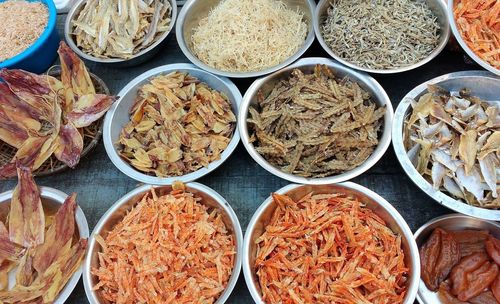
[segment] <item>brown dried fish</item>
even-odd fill
[[[229,101],[223,94],[210,88],[205,84],[186,73],[178,72],[173,72],[167,75],[161,75],[152,79],[146,84],[139,88],[137,97],[130,111],[131,120],[122,130],[120,136],[121,151],[120,155],[134,167],[143,172],[162,177],[183,175],[207,166],[213,161],[218,160],[230,141],[234,130],[236,120]]]
[[[277,84],[266,98],[259,92],[258,108],[251,107],[248,122],[252,130],[251,140],[256,149],[269,163],[285,172],[306,177],[323,177],[341,173],[352,169],[362,164],[372,153],[378,144],[379,133],[385,112],[385,107],[378,107],[367,92],[360,88],[358,84],[346,78],[336,80],[331,69],[325,66],[317,65],[313,74],[305,74],[297,68],[293,71],[290,78]]]
[[[409,157],[419,172],[431,183],[435,189],[445,191],[455,198],[460,199],[472,205],[487,208],[496,209],[500,208],[498,168],[500,163],[500,101],[485,101],[471,95],[469,89],[461,89],[457,95],[435,85],[428,88],[429,93],[425,94],[417,101],[412,102],[412,113],[405,123],[404,142]]]
[[[89,55],[101,58],[118,58],[127,59],[138,53],[153,44],[162,34],[170,29],[172,20],[172,8],[169,0],[88,0],[72,22],[72,30],[77,46]]]

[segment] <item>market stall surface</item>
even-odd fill
[[[101,141],[96,149],[83,158],[75,170],[68,170],[53,176],[37,178],[38,185],[56,188],[67,193],[78,192],[78,203],[85,212],[91,230],[100,218],[115,201],[136,187],[138,183],[120,172],[109,159]],[[231,204],[239,219],[244,233],[252,215],[261,203],[274,191],[290,183],[272,175],[252,160],[240,143],[232,156],[217,170],[197,181],[206,185],[218,192]],[[434,201],[414,185],[401,169],[391,146],[382,159],[371,169],[352,181],[365,186],[379,194],[392,204],[402,215],[413,231],[434,217],[453,212]],[[444,74],[457,71],[481,69],[478,65],[472,64],[465,60],[462,54],[446,50],[436,58],[424,66],[411,71],[392,75],[373,75],[386,90],[395,108],[406,93],[417,85],[425,81]],[[104,80],[113,94],[117,94],[129,81],[144,72],[156,67],[167,64],[189,62],[180,49],[173,34],[159,53],[151,60],[136,67],[122,68],[111,68],[105,65],[86,62],[90,70]],[[241,273],[236,287],[227,303],[236,303],[240,304],[253,303]],[[81,280],[67,302],[76,304],[88,303]],[[316,41],[303,57],[328,57]],[[15,188],[16,180],[0,181],[0,193]],[[243,95],[253,79],[239,80],[233,79]],[[65,14],[58,17],[58,28],[62,37]]]

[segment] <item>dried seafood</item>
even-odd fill
[[[298,69],[294,70],[290,78],[277,84],[266,98],[260,91],[257,108],[249,107],[251,117],[248,121],[252,130],[251,140],[257,152],[263,156],[269,163],[285,172],[306,177],[323,177],[348,171],[362,164],[372,153],[378,144],[379,130],[382,125],[386,107],[378,107],[367,92],[360,88],[358,84],[346,78],[339,80],[334,77],[333,72],[328,67],[317,65],[313,74],[304,74]]]
[[[161,177],[172,176],[180,176],[197,170],[220,158],[222,153],[230,142],[235,126],[236,119],[232,111],[230,102],[223,94],[210,88],[196,78],[186,73],[173,72],[167,75],[156,76],[139,88],[137,97],[130,111],[131,115],[131,120],[122,130],[120,137],[121,150],[119,154],[138,170]]]
[[[500,101],[487,102],[471,95],[467,89],[461,90],[458,94],[454,94],[434,85],[430,85],[427,93],[420,97],[418,101],[412,101],[413,111],[405,122],[404,144],[410,159],[419,173],[437,190],[445,191],[455,198],[476,206],[495,209],[500,208],[498,171],[500,160]]]
[[[342,193],[322,194],[310,194],[296,201],[285,195],[273,194],[273,199],[277,206],[269,224],[265,228],[265,232],[256,240],[257,248],[255,267],[264,302],[269,304],[280,303],[402,303],[407,289],[408,269],[404,261],[405,256],[401,244],[401,237],[388,228],[383,220],[359,201]]]
[[[393,69],[414,64],[426,58],[439,44],[440,30],[439,21],[425,0],[376,0],[372,1],[360,0],[332,0],[327,17],[321,26],[321,33],[326,43],[333,52],[344,60],[364,68],[377,69]]]
[[[1,69],[0,76],[5,83],[0,83],[0,139],[18,150],[11,162],[0,166],[0,178],[16,176],[16,160],[35,171],[53,154],[62,162],[73,168],[78,164],[83,148],[82,128],[101,118],[114,101],[115,97],[96,93],[88,72],[83,62],[69,48],[65,43],[61,42],[58,53],[61,61],[61,81],[49,75],[37,75],[21,70]]]
[[[209,66],[223,71],[242,72],[260,71],[281,64],[297,52],[305,42],[308,32],[308,27],[303,13],[287,6],[283,1],[277,0],[222,0],[209,12],[208,16],[200,20],[198,26],[194,28],[191,38],[193,53],[203,62]]]
[[[169,0],[96,0],[88,0],[72,22],[72,31],[77,46],[87,54],[100,58],[116,58],[127,59],[147,48],[160,38],[164,33],[170,30],[172,21],[172,8]]]
[[[154,189],[143,197],[141,201],[110,231],[105,235],[97,235],[96,239],[103,249],[99,254],[99,266],[90,270],[97,278],[97,284],[93,287],[102,297],[111,303],[131,304],[136,303],[214,303],[225,289],[233,270],[236,251],[235,239],[225,225],[218,210],[204,205],[201,198],[185,190],[184,184],[174,183],[172,192],[158,197]]]
[[[76,194],[71,194],[53,216],[44,212],[40,198],[40,192],[33,179],[30,168],[22,166],[18,161],[17,168],[19,182],[13,194],[7,222],[8,230],[0,220],[0,303],[53,303],[63,288],[80,266],[86,251],[87,239],[77,239],[75,227]],[[9,273],[15,272],[15,284],[13,288],[8,288]]]
[[[475,54],[495,68],[500,70],[500,1],[496,0],[477,1],[475,0],[461,0],[455,2],[454,15],[458,30],[461,36],[467,45]]]
[[[498,268],[500,260],[500,241],[486,231],[465,230],[461,231],[447,231],[437,227],[420,249],[420,253],[422,272],[422,278],[427,288],[433,291],[438,291],[439,298],[445,303],[459,303],[466,304],[485,303],[489,304],[500,303],[500,289],[497,285],[500,281],[500,273]]]

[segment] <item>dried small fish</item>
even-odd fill
[[[230,102],[223,94],[210,88],[205,84],[186,73],[178,72],[173,72],[169,74],[157,76],[138,89],[138,95],[130,111],[131,115],[131,120],[122,130],[120,137],[121,150],[119,154],[138,170],[161,177],[183,175],[197,170],[220,158],[230,141],[235,128],[236,117],[232,111]]]
[[[162,34],[170,29],[172,21],[172,8],[169,0],[153,0],[149,1],[137,0],[93,0],[86,2],[83,8],[72,22],[72,31],[77,46],[89,55],[101,58],[118,58],[127,59],[145,49],[155,42]]]
[[[412,101],[412,113],[405,123],[404,142],[408,153],[413,151],[418,147],[422,147],[419,154],[415,155],[416,159],[411,159],[417,169],[433,186],[437,190],[446,191],[453,197],[464,201],[469,204],[485,208],[496,209],[500,208],[500,199],[498,198],[499,184],[498,176],[500,159],[500,126],[499,101],[485,101],[471,95],[469,90],[463,89],[456,94],[445,90],[434,84],[428,88],[429,93],[422,95],[418,101]],[[428,143],[424,148],[423,142]]]
[[[313,74],[305,74],[297,68],[293,71],[290,78],[279,82],[266,98],[259,93],[258,107],[251,107],[248,122],[252,131],[251,138],[256,149],[269,163],[285,172],[306,177],[316,177],[329,176],[350,170],[360,165],[370,156],[377,145],[386,107],[378,107],[369,94],[356,83],[348,79],[336,79],[329,67],[317,65]]]

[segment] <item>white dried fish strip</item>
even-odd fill
[[[72,21],[72,33],[78,47],[87,54],[100,58],[115,58],[128,59],[148,47],[160,38],[171,27],[172,11],[170,0],[152,0],[147,3],[141,0],[91,0],[86,2],[83,8]]]
[[[439,44],[440,28],[437,18],[424,0],[331,0],[331,6],[328,10],[328,15],[321,27],[321,33],[326,43],[334,53],[347,61],[365,68],[378,69],[390,69],[407,66],[419,62],[429,55]]]

